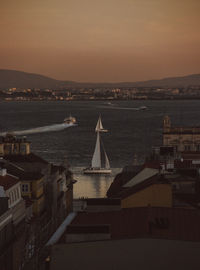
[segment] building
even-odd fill
[[[4,168],[0,168],[0,185],[5,191],[5,195],[8,199],[8,208],[12,210],[12,214],[13,224],[16,225],[17,225],[25,219],[25,204],[21,194],[21,189],[20,184],[21,184],[18,178],[15,176],[8,174],[6,169]]]
[[[1,268],[7,270],[11,270],[13,269],[12,250],[12,245],[14,237],[13,227],[12,218],[12,212],[8,207],[8,199],[6,196],[4,189],[0,186],[0,264]]]
[[[143,168],[140,169],[140,171],[137,171],[138,167],[137,165],[137,169],[132,171],[132,178],[130,173],[127,178],[127,173],[125,170],[125,178],[122,172],[120,176],[120,182],[118,177],[117,175],[106,194],[111,198],[121,198],[121,208],[143,207],[147,206],[158,207],[171,207],[173,202],[172,199],[172,186],[163,176],[160,166],[155,166],[155,164],[144,164]],[[116,180],[117,184],[114,184]]]
[[[200,244],[198,243],[177,241],[157,239],[127,239],[86,242],[82,243],[64,244],[58,244],[52,247],[50,259],[50,270],[65,270],[67,268],[75,270],[83,269],[92,270],[108,270],[112,269],[119,270],[124,269],[128,270],[135,269],[145,270],[147,269],[151,270],[188,269],[198,270],[200,268],[199,253]]]
[[[33,213],[35,216],[39,216],[44,210],[45,204],[44,206],[45,201],[44,190],[44,178],[42,174],[37,172],[36,173],[32,172],[23,172],[25,173],[21,173],[20,177],[21,185],[21,190],[23,198],[28,198],[32,201],[33,205]]]
[[[21,195],[21,190],[20,183],[19,179],[15,176],[8,174],[6,169],[1,167],[0,172],[0,186],[5,193],[5,195],[8,199],[8,208],[10,212],[12,219],[13,230],[12,253],[12,257],[11,255],[10,259],[12,262],[12,269],[19,269],[22,265],[24,260],[25,242],[25,203]]]
[[[14,233],[16,241],[14,241],[12,250],[13,262],[13,269],[19,269],[23,264],[29,268],[32,264],[36,265],[40,263],[40,255],[38,251],[42,249],[49,238],[52,234],[72,210],[73,203],[73,176],[66,166],[56,166],[31,152],[30,143],[24,138],[18,138],[10,134],[0,138],[0,162],[2,166],[2,178],[0,175],[0,185],[4,185],[7,196],[10,196],[8,202],[11,208],[17,210],[12,212],[12,221],[14,225]],[[23,204],[23,219],[18,223],[22,207]],[[7,187],[8,183],[11,183],[11,186]]]
[[[21,154],[22,155],[26,155],[30,153],[30,142],[27,141],[26,137],[20,138],[18,138],[10,134],[8,134],[4,137],[0,137],[0,156],[13,155],[17,155]]]
[[[200,127],[180,127],[172,126],[170,117],[169,116],[165,116],[163,120],[163,146],[173,146],[178,152],[189,151],[200,152]]]

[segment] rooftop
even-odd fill
[[[110,231],[111,239],[116,239],[146,237],[173,239],[196,241],[200,241],[200,233],[199,229],[200,225],[200,221],[199,210],[195,209],[174,208],[162,207],[137,207],[133,208],[122,209],[118,211],[98,212],[79,212],[70,225],[70,227],[75,226],[84,226],[82,227],[88,226],[105,225],[110,226]]]
[[[10,155],[4,156],[4,159],[11,161],[9,162],[13,162],[22,163],[20,162],[26,163],[24,162],[29,163],[37,163],[48,164],[48,162],[42,158],[33,153],[31,153],[27,155]]]
[[[140,183],[141,183],[147,179],[152,177],[153,176],[157,175],[159,172],[159,170],[158,169],[145,167],[143,170],[142,170],[129,181],[122,187],[132,187]]]
[[[10,188],[18,183],[19,183],[19,181],[17,177],[12,176],[8,174],[4,175],[6,176],[0,176],[0,186],[3,186],[4,187],[4,191],[5,190],[11,189]]]
[[[127,270],[132,269],[147,270],[145,269],[154,270],[160,270],[179,269],[186,270],[190,269],[197,270],[200,268],[199,252],[200,247],[200,243],[154,239],[125,239],[121,240],[101,241],[83,243],[65,244],[52,246],[50,268],[52,270],[65,270],[67,265],[68,269],[78,270],[82,269],[93,270],[109,270],[113,269],[118,270],[125,269]]]

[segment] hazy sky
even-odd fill
[[[196,73],[200,73],[200,0],[69,0],[0,0],[0,69],[13,69],[42,74],[59,79],[82,81],[135,81]]]

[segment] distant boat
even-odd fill
[[[101,121],[101,117],[99,117],[95,130],[96,134],[97,132],[97,137],[96,144],[93,156],[92,158],[91,167],[87,168],[83,170],[84,174],[110,174],[111,172],[109,160],[104,147],[102,141],[100,137],[100,133],[102,132],[106,132],[109,130],[104,129]],[[103,158],[101,158],[101,152],[103,153],[104,160],[103,162]],[[102,163],[104,162],[104,164],[102,167]]]
[[[116,106],[116,104],[111,102],[106,102],[105,105],[112,106]]]
[[[32,128],[25,130],[14,131],[4,132],[0,133],[0,136],[5,136],[10,135],[14,136],[21,135],[35,134],[40,133],[49,132],[63,130],[66,128],[76,126],[77,124],[76,118],[70,115],[70,116],[64,119],[62,123],[49,125],[47,126],[43,126]]]
[[[141,106],[137,109],[142,110],[146,110],[148,108],[145,106]]]
[[[69,124],[76,124],[76,118],[71,116],[70,114],[70,116],[64,119],[64,123]]]

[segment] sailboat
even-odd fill
[[[91,167],[84,169],[84,174],[110,174],[111,172],[109,160],[104,147],[102,141],[100,137],[100,133],[103,132],[108,132],[108,130],[104,129],[102,124],[101,117],[100,115],[96,126],[95,131],[97,133],[97,137],[96,142],[94,153],[92,158]],[[103,165],[103,161],[101,157],[101,152],[103,152],[104,160],[104,166],[101,165]]]

